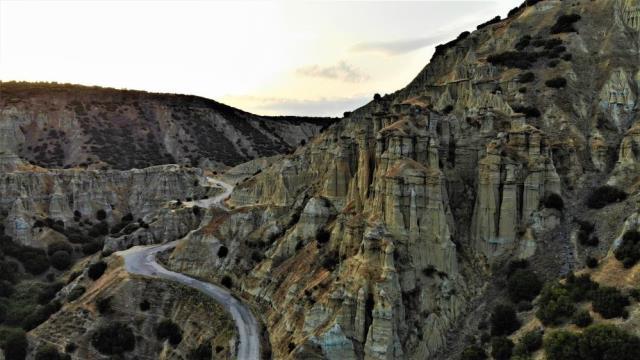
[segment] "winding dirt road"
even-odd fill
[[[195,279],[180,273],[169,271],[157,263],[156,254],[175,247],[179,240],[164,244],[147,246],[138,246],[116,253],[124,259],[126,270],[130,273],[171,280],[198,290],[206,294],[222,305],[225,310],[230,313],[235,323],[238,332],[239,340],[237,352],[237,358],[243,360],[259,359],[260,335],[258,323],[248,307],[240,301],[232,296],[229,291],[216,285]],[[233,186],[216,179],[208,178],[209,182],[214,185],[221,186],[225,191],[221,194],[209,199],[194,201],[193,205],[204,207],[216,206],[224,208],[222,201],[232,193]]]

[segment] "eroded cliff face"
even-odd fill
[[[637,193],[637,140],[640,37],[637,27],[638,6],[636,1],[613,0],[590,2],[542,1],[520,10],[507,19],[463,36],[439,49],[428,65],[407,88],[373,101],[325,131],[306,146],[239,183],[227,204],[236,209],[196,232],[168,259],[171,267],[217,281],[226,273],[241,290],[261,304],[275,357],[322,357],[332,359],[380,359],[437,358],[448,342],[447,333],[469,309],[471,299],[481,292],[491,266],[507,259],[542,257],[541,251],[557,251],[549,258],[548,271],[568,271],[578,256],[568,239],[573,219],[583,207],[584,195],[596,185],[608,182]],[[575,32],[549,33],[561,14],[579,14]],[[566,212],[544,207],[544,199],[553,193],[565,199]],[[622,221],[630,202],[609,214]],[[222,258],[217,250],[223,245],[230,251]],[[614,239],[606,234],[601,239],[607,247]],[[503,59],[522,59],[513,66]],[[599,209],[584,215],[598,218]]]
[[[213,190],[208,187],[201,169],[185,168],[175,165],[168,165],[125,171],[49,170],[32,168],[0,174],[0,205],[6,233],[22,244],[38,247],[45,247],[55,236],[41,226],[35,226],[37,222],[47,218],[64,222],[63,227],[89,227],[99,221],[96,217],[97,211],[104,211],[106,223],[114,224],[127,214],[135,215],[135,219],[142,219],[150,225],[141,229],[140,234],[131,234],[131,241],[118,248],[131,244],[155,243],[179,238],[197,226],[199,221],[191,211],[173,211],[166,206],[169,201],[190,198],[201,199]]]
[[[16,155],[33,164],[48,168],[77,167],[125,169],[146,167],[154,165],[177,163],[223,168],[256,158],[287,152],[318,133],[335,120],[326,118],[275,117],[257,116],[208,99],[193,96],[145,93],[146,92],[57,84],[1,82],[0,87],[0,156],[7,152]]]

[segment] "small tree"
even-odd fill
[[[168,339],[170,344],[175,348],[182,340],[182,331],[179,326],[169,319],[163,319],[158,325],[156,330],[156,334],[157,338],[161,340]]]
[[[593,320],[588,311],[584,310],[580,310],[575,313],[573,317],[572,322],[579,327],[586,327],[590,325],[593,321]]]
[[[91,343],[100,353],[108,355],[115,355],[122,354],[126,352],[134,350],[135,346],[135,337],[131,328],[123,323],[112,323],[100,326],[91,338]]]
[[[579,353],[579,336],[573,333],[566,331],[555,331],[546,336],[544,340],[544,349],[548,360],[582,360]]]
[[[499,360],[509,360],[511,357],[513,351],[514,343],[509,339],[505,337],[494,337],[491,341],[491,354],[494,359]]]
[[[104,273],[107,267],[107,265],[104,261],[100,260],[100,261],[90,265],[88,271],[88,276],[94,281],[100,278]]]
[[[491,333],[495,336],[508,335],[512,333],[520,327],[520,323],[516,315],[514,308],[509,305],[503,305],[497,305],[494,309],[491,315]]]
[[[625,313],[625,307],[629,305],[629,301],[627,297],[622,294],[619,290],[613,287],[602,287],[593,294],[593,303],[592,303],[594,311],[600,313],[603,317],[608,319],[616,317],[622,317]]]
[[[64,270],[68,269],[72,262],[71,257],[68,252],[64,251],[57,251],[50,257],[51,264],[55,269],[60,270]]]
[[[519,269],[514,272],[513,275],[509,278],[507,287],[511,300],[516,303],[522,300],[530,301],[534,299],[540,292],[542,285],[536,274],[529,270]]]
[[[461,360],[483,360],[487,359],[487,355],[485,351],[480,347],[476,345],[472,345],[464,349],[464,350],[461,355]]]
[[[222,245],[218,248],[217,255],[220,258],[224,258],[226,257],[228,253],[228,249],[226,246]]]

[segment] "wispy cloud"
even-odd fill
[[[356,83],[366,81],[371,77],[344,61],[340,61],[335,65],[328,66],[312,65],[303,67],[296,69],[296,74],[303,76],[324,78]]]
[[[448,35],[439,35],[435,36],[423,37],[417,38],[387,41],[365,42],[354,45],[350,50],[357,52],[380,52],[389,55],[398,55],[410,52],[428,46],[436,44],[448,38]]]
[[[347,97],[323,97],[307,99],[284,98],[272,97],[244,96],[228,96],[223,99],[224,102],[229,104],[254,113],[264,115],[287,115],[310,116],[342,116],[343,112],[353,110],[364,105],[371,100],[371,96],[359,95]]]

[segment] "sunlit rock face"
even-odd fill
[[[548,235],[569,233],[575,210],[568,216],[556,209],[545,208],[544,199],[552,193],[563,198],[565,208],[583,208],[583,198],[599,180],[634,191],[637,186],[638,62],[637,4],[633,1],[610,0],[575,4],[557,1],[542,1],[518,11],[508,19],[469,34],[439,50],[429,63],[406,88],[371,102],[335,124],[293,154],[276,161],[240,182],[228,202],[232,213],[209,224],[207,233],[194,233],[189,243],[172,254],[171,266],[216,280],[222,270],[232,275],[244,292],[262,306],[274,354],[281,358],[376,359],[438,358],[447,345],[447,334],[468,311],[471,299],[480,292],[492,265],[508,260],[536,256]],[[509,51],[541,52],[549,39],[556,39],[556,56],[544,52],[523,69],[488,62],[488,56]],[[550,28],[561,14],[580,13],[575,32],[550,34]],[[193,259],[206,250],[211,256],[204,270]],[[215,248],[223,245],[231,249],[226,259],[214,257]],[[559,76],[566,80],[564,87],[554,88],[546,82]],[[520,51],[516,46],[526,34],[532,37]]]

